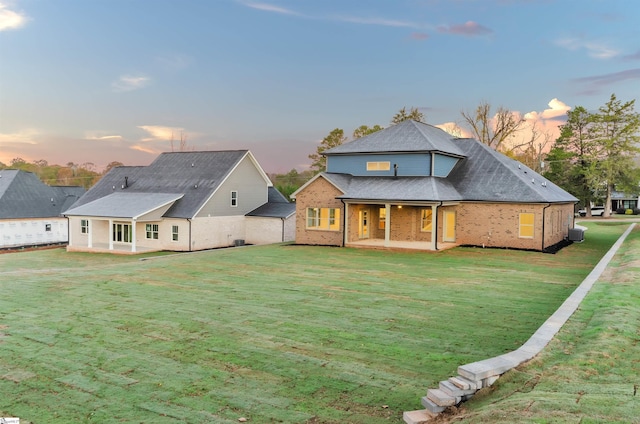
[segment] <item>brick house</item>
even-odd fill
[[[570,231],[574,226],[574,206],[578,199],[524,165],[472,139],[458,139],[433,126],[413,121],[404,122],[325,151],[327,170],[315,176],[292,195],[296,202],[296,242],[300,244],[437,250],[458,245],[482,246],[547,251],[567,240]]]

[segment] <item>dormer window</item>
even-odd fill
[[[366,167],[367,171],[389,171],[390,169],[390,162],[388,161],[382,161],[378,162],[367,162]]]

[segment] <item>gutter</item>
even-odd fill
[[[551,206],[551,203],[547,203],[547,205],[543,207],[543,211],[542,218],[543,218],[542,225],[542,246],[541,251],[544,252],[545,244],[545,213],[547,208]]]

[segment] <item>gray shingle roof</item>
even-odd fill
[[[450,182],[445,179],[436,177],[368,177],[346,176],[342,174],[322,173],[328,180],[345,192],[345,194],[337,197],[343,199],[375,200],[428,202],[437,201],[456,201],[463,200],[461,196]]]
[[[291,216],[295,213],[295,203],[290,202],[274,187],[269,187],[268,194],[268,202],[245,215],[249,216],[272,217],[283,218],[287,218]]]
[[[464,152],[452,141],[452,137],[442,130],[436,127],[424,123],[408,120],[382,130],[325,151],[323,154],[328,155],[354,153],[414,152],[436,151],[456,156],[464,156]]]
[[[77,200],[85,191],[82,187],[75,187],[49,186],[43,183],[33,173],[19,170],[5,169],[0,171],[0,219],[41,218],[58,217],[67,205]]]
[[[186,218],[192,218],[240,161],[249,154],[248,150],[225,151],[177,152],[164,153],[148,166],[127,166],[113,168],[72,207],[75,208],[117,192],[138,193],[149,193],[182,194],[182,198],[173,205],[164,215],[165,217]],[[146,202],[143,197],[139,197],[140,202]],[[130,201],[137,202],[135,197]]]
[[[473,139],[459,139],[454,141],[465,153],[467,158],[460,161],[450,174],[448,178],[457,189],[465,200],[507,202],[557,203],[562,202],[574,202],[578,199],[518,161],[511,159],[504,155]]]
[[[183,194],[119,192],[116,192],[109,195],[70,209],[65,212],[65,215],[74,216],[89,216],[102,217],[125,218],[135,218],[172,203],[181,198]]]

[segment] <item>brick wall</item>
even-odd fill
[[[296,199],[296,232],[295,241],[299,244],[319,245],[342,246],[344,206],[342,202],[334,197],[344,194],[323,177],[319,177],[308,185],[304,190],[297,194]],[[307,207],[340,208],[340,231],[308,230],[306,228],[307,218],[306,211]]]
[[[563,240],[568,233],[569,226],[573,227],[573,204],[552,205],[544,210],[545,204],[472,203],[474,202],[466,202],[457,206],[457,223],[456,242],[460,244],[477,245],[483,245],[489,247],[508,247],[512,248],[542,250],[543,209],[545,217],[545,242],[543,246],[547,247]],[[534,238],[525,238],[519,237],[519,213],[534,213]]]

